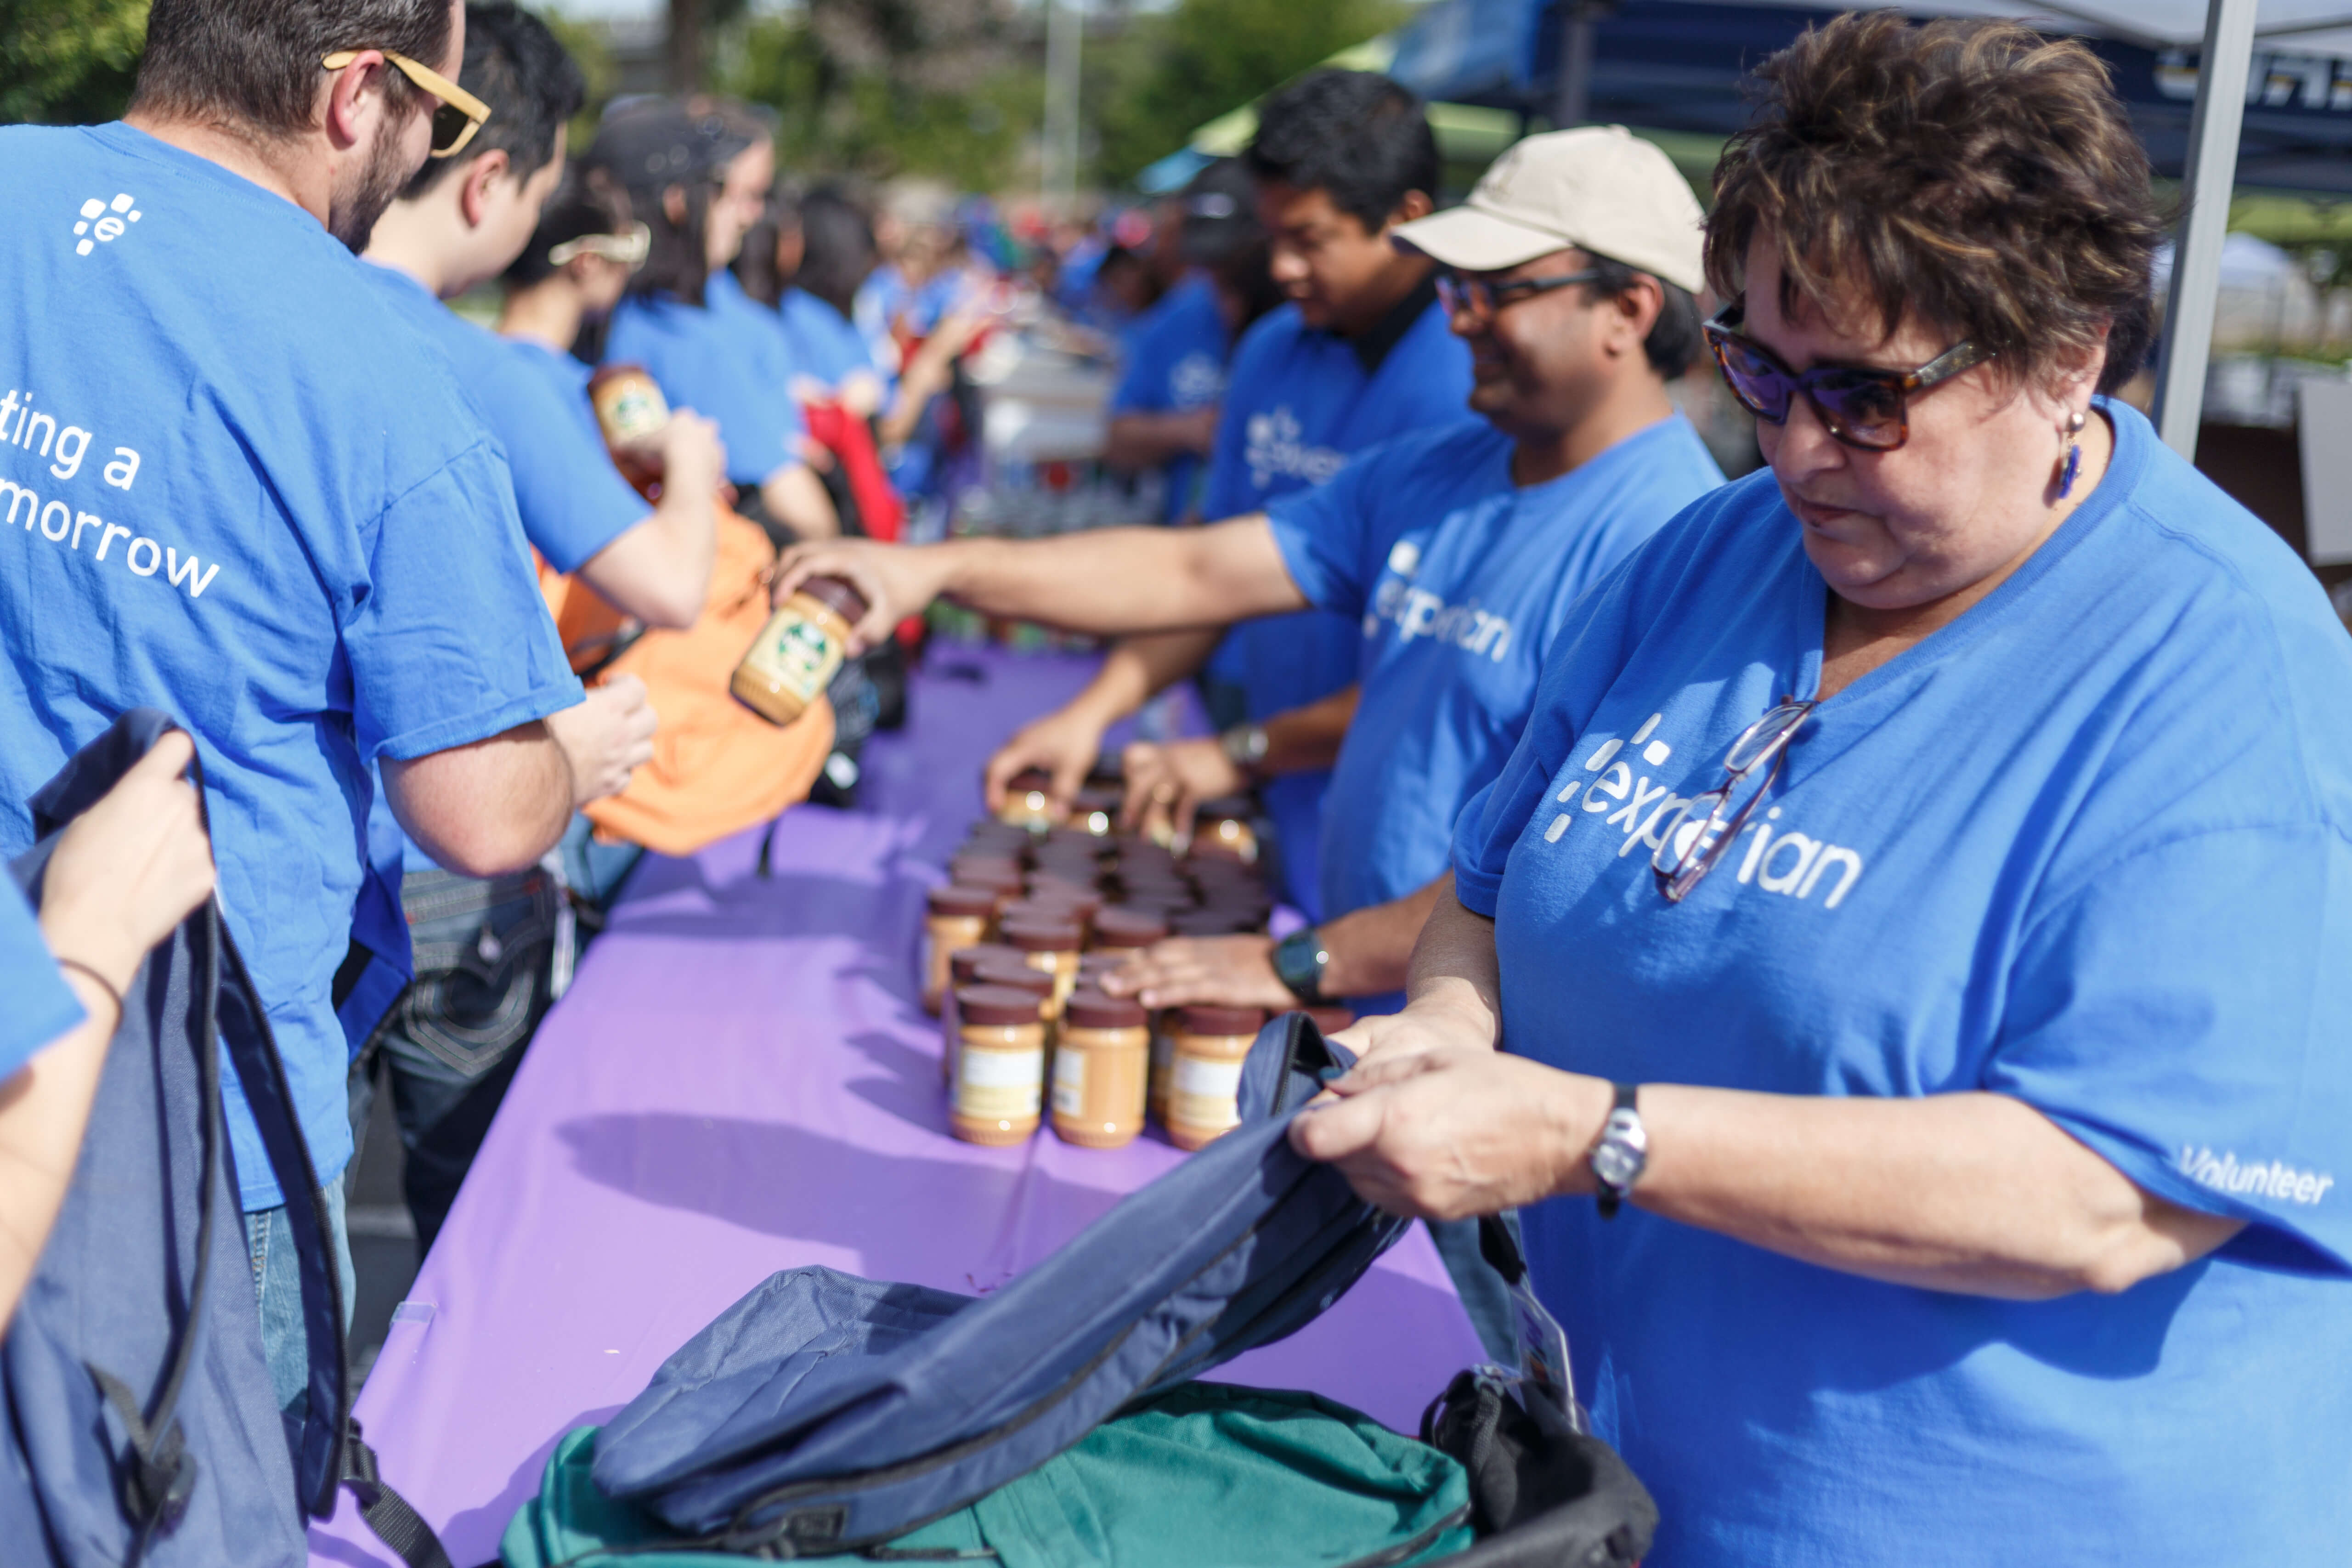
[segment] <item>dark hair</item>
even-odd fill
[[[1698,356],[1703,344],[1699,310],[1690,292],[1665,279],[1607,258],[1588,252],[1590,268],[1599,275],[1583,287],[1588,302],[1615,297],[1631,289],[1637,275],[1651,277],[1661,289],[1664,302],[1643,344],[1647,361],[1664,380],[1674,381],[1685,374]]]
[[[1285,294],[1270,275],[1271,245],[1262,231],[1246,244],[1207,267],[1219,290],[1240,305],[1240,321],[1234,325],[1229,342],[1236,342],[1250,325],[1286,301]]]
[[[632,296],[668,295],[699,308],[709,275],[706,237],[710,204],[729,163],[750,144],[729,118],[662,97],[618,100],[607,109],[585,162],[607,172],[625,188],[638,219],[647,225],[653,240],[647,260],[628,284]],[[679,221],[673,222],[664,197],[672,187],[679,191],[684,209]]]
[[[549,258],[553,248],[590,236],[620,235],[631,226],[631,209],[626,195],[604,171],[573,167],[568,173],[544,208],[529,244],[503,275],[504,282],[514,288],[531,288],[554,275],[558,268]]]
[[[800,204],[800,220],[803,239],[803,256],[794,285],[834,306],[845,317],[853,313],[856,292],[877,266],[877,255],[871,224],[864,210],[845,194],[829,187],[819,187],[804,195]]]
[[[223,123],[276,137],[304,133],[315,125],[323,58],[341,49],[384,49],[435,66],[444,59],[449,41],[450,8],[446,0],[155,0],[148,17],[145,47],[131,108],[159,118]],[[384,72],[388,102],[410,110],[431,100],[396,70]]]
[[[1321,189],[1338,209],[1355,217],[1370,233],[1379,231],[1410,192],[1419,191],[1434,200],[1442,179],[1438,151],[1421,99],[1392,79],[1377,73],[1326,68],[1312,70],[1276,91],[1261,106],[1256,133],[1244,156],[1251,173],[1262,181],[1278,181],[1302,191]]]
[[[780,272],[776,254],[781,238],[799,228],[798,205],[786,192],[772,192],[760,220],[749,229],[730,268],[748,297],[771,308],[776,307],[792,280]]]
[[[511,174],[520,183],[528,180],[552,159],[567,121],[579,112],[588,95],[585,80],[573,59],[544,21],[505,0],[467,5],[461,85],[488,105],[492,114],[456,158],[428,161],[411,179],[403,195],[414,198],[430,190],[446,174],[497,149],[507,153]]]
[[[1706,261],[1710,286],[1727,299],[1740,294],[1750,242],[1769,232],[1781,268],[1781,308],[1827,302],[1845,286],[1858,287],[1891,336],[1909,312],[1995,353],[2007,374],[2029,378],[2107,339],[2102,390],[2117,387],[2139,367],[2152,336],[2151,263],[2162,233],[2144,152],[2098,58],[2078,40],[2052,40],[2013,22],[1941,20],[1914,27],[1891,12],[1843,15],[1764,61],[1756,73],[1767,90],[1754,121],[1729,142],[1715,175],[1715,205],[1706,224]]]

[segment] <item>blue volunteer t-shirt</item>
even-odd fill
[[[2307,571],[2269,531],[2163,446],[2139,414],[2103,402],[2118,440],[2109,472],[2054,536],[1964,616],[1829,700],[1802,728],[1755,823],[1679,907],[1658,893],[1649,863],[1685,800],[1717,784],[1733,738],[1782,698],[1818,690],[1826,591],[1769,471],[1701,500],[1600,587],[1547,661],[1534,719],[1499,781],[1464,814],[1455,868],[1464,904],[1495,918],[1507,1049],[1582,1074],[1811,1096],[1994,1091],[2028,1103],[2158,1197],[2250,1223],[2211,1258],[2114,1295],[2016,1302],[1875,1283],[1632,1209],[1604,1223],[1590,1200],[1555,1199],[1521,1211],[1538,1291],[1564,1323],[1596,1422],[1655,1493],[1664,1521],[1654,1557],[1690,1568],[2108,1563],[2147,1568],[2340,1563],[2352,1522],[2352,647]]]
[[[1322,808],[1321,897],[1327,919],[1406,896],[1443,873],[1451,858],[1454,825],[1464,803],[1502,772],[1533,705],[1541,659],[1585,592],[1686,505],[1723,482],[1720,470],[1688,422],[1677,413],[1612,446],[1569,474],[1523,489],[1509,475],[1514,441],[1482,420],[1406,435],[1360,456],[1327,484],[1275,500],[1267,512],[1292,579],[1317,606],[1358,621],[1362,700],[1342,746]]]
[[[0,263],[21,304],[0,325],[0,854],[30,845],[26,796],[126,709],[149,704],[173,714],[194,735],[204,763],[222,907],[265,1003],[320,1181],[334,1178],[349,1159],[345,1041],[331,1005],[331,984],[347,951],[377,757],[410,759],[489,736],[581,700],[537,591],[502,460],[444,364],[393,313],[365,269],[306,212],[223,168],[121,125],[0,130]],[[281,1201],[233,1072],[223,1089],[245,1207]],[[327,325],[368,347],[356,356],[328,347]]]
[[[8,1002],[0,1011],[0,1083],[11,1078],[42,1049],[84,1021],[86,1014],[48,951],[30,905],[10,878],[0,873],[0,993]]]
[[[844,381],[859,371],[871,372],[875,368],[867,347],[852,322],[829,302],[798,288],[790,288],[781,297],[777,310],[792,353],[802,372],[829,388],[837,389]]]
[[[1136,321],[1129,362],[1110,403],[1110,414],[1182,412],[1215,404],[1223,396],[1230,335],[1213,281],[1195,273],[1185,278]],[[1166,520],[1177,521],[1192,511],[1202,460],[1190,453],[1178,455],[1163,467],[1168,485]]]
[[[506,458],[524,536],[557,573],[571,574],[649,515],[648,504],[620,477],[608,454],[586,393],[587,367],[542,345],[506,339],[457,315],[418,280],[395,268],[370,264],[366,269],[394,310],[444,358]]]
[[[1215,521],[1260,510],[1278,497],[1329,479],[1358,452],[1409,431],[1463,421],[1472,383],[1468,350],[1451,333],[1432,286],[1425,284],[1364,342],[1307,327],[1294,305],[1283,305],[1250,327],[1235,350],[1202,501],[1202,517]],[[1211,669],[1244,687],[1249,717],[1255,721],[1320,700],[1356,680],[1360,636],[1353,616],[1311,609],[1237,625],[1225,639]],[[1285,893],[1312,919],[1321,920],[1318,856],[1321,798],[1330,774],[1318,771],[1279,776],[1260,792],[1283,842]]]
[[[667,297],[625,296],[612,316],[604,353],[604,363],[637,363],[646,368],[674,407],[688,407],[717,424],[727,451],[727,478],[738,487],[755,488],[780,469],[801,460],[799,443],[806,426],[788,387],[795,370],[778,316],[745,296],[731,273],[721,268],[709,274],[701,308]]]

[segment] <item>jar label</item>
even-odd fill
[[[810,703],[824,692],[843,662],[844,649],[813,619],[788,603],[776,613],[743,660],[743,666]]]
[[[959,1113],[977,1120],[1018,1120],[1040,1113],[1045,1058],[1043,1049],[1006,1051],[966,1048],[960,1052],[960,1068],[954,1085],[954,1108]]]
[[[1210,1060],[1179,1053],[1174,1061],[1171,1117],[1192,1124],[1211,1127],[1231,1126],[1238,1122],[1237,1100],[1244,1063],[1239,1060]]]
[[[1053,1108],[1057,1113],[1069,1117],[1079,1117],[1085,1113],[1087,1059],[1086,1051],[1066,1047],[1055,1053],[1054,1071]]]

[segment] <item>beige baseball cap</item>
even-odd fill
[[[1466,271],[1500,271],[1570,247],[1599,254],[1698,293],[1704,285],[1701,235],[1703,213],[1690,187],[1663,151],[1618,126],[1580,128],[1523,138],[1496,159],[1462,205],[1400,226],[1392,236],[1448,267]]]

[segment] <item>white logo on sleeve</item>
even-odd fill
[[[1582,763],[1582,776],[1571,776],[1554,796],[1556,804],[1573,808],[1557,813],[1543,834],[1545,843],[1558,843],[1582,814],[1592,814],[1624,835],[1614,858],[1624,860],[1642,847],[1643,867],[1672,834],[1676,854],[1686,853],[1706,823],[1688,811],[1693,803],[1640,769],[1663,769],[1675,754],[1675,747],[1654,736],[1664,716],[1654,712],[1630,738],[1612,738],[1594,748]],[[1731,871],[1734,884],[1808,901],[1821,890],[1822,909],[1836,910],[1864,873],[1864,859],[1858,852],[1778,825],[1782,808],[1773,807],[1750,820],[1740,835],[1748,840],[1744,851],[1735,847],[1717,861],[1717,877]]]
[[[1244,460],[1255,485],[1262,490],[1278,477],[1297,478],[1311,485],[1325,482],[1345,466],[1346,455],[1329,447],[1307,446],[1302,426],[1287,404],[1270,411],[1249,416],[1245,424]]]
[[[2233,1151],[2218,1153],[2209,1148],[2183,1144],[2179,1153],[2175,1167],[2192,1181],[2213,1191],[2230,1194],[2270,1198],[2308,1206],[2317,1205],[2335,1180],[2332,1174],[2299,1170],[2275,1160],[2241,1163]]]
[[[78,238],[76,254],[88,257],[98,243],[110,243],[126,233],[127,225],[138,222],[143,215],[136,206],[134,197],[128,194],[117,194],[110,202],[93,196],[80,205],[79,220],[72,225],[72,232]]]

